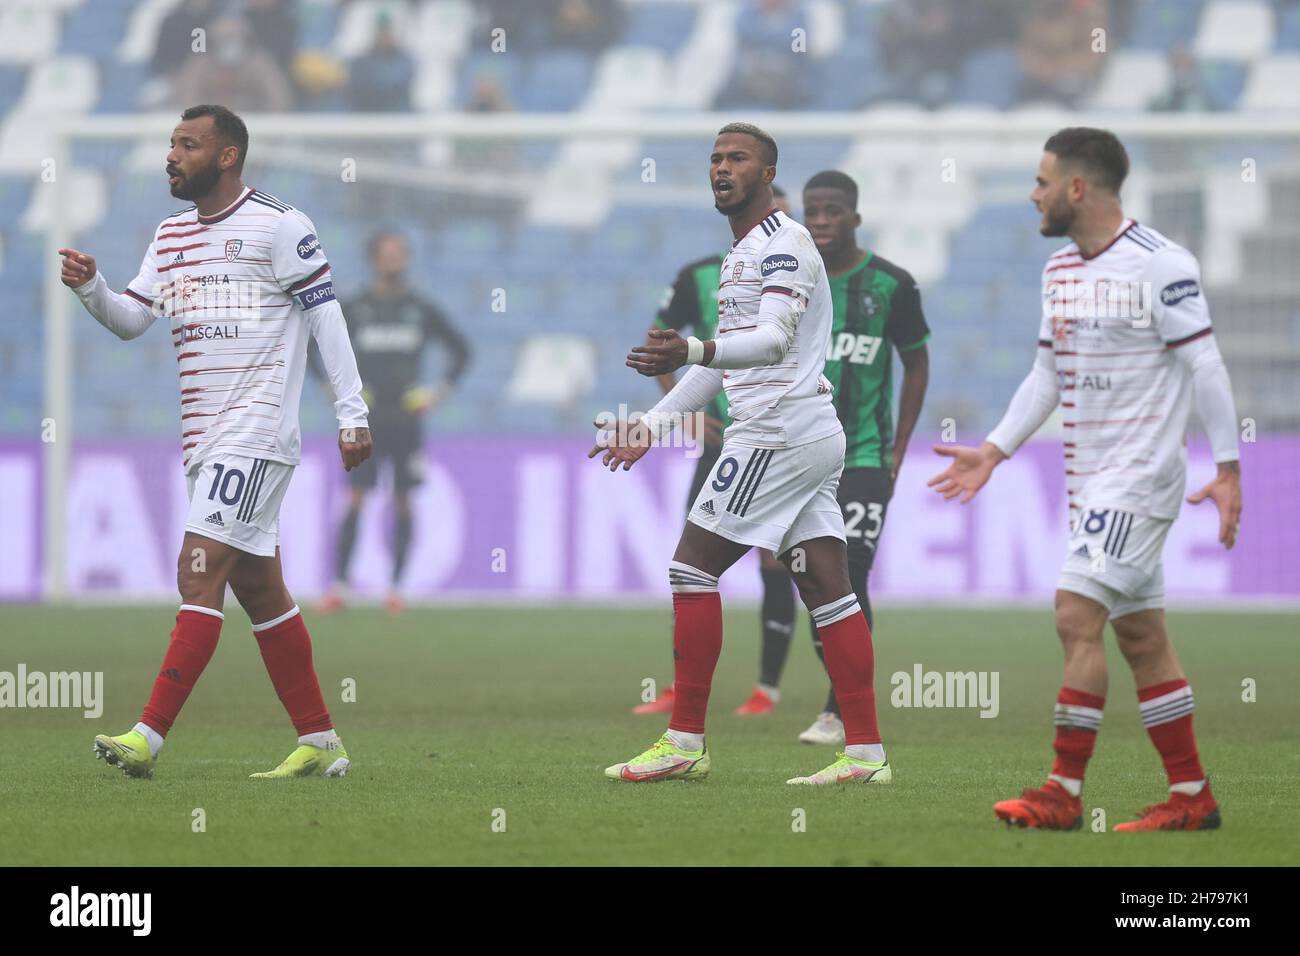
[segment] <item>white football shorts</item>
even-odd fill
[[[262,556],[274,556],[278,543],[278,516],[284,496],[294,471],[294,465],[219,452],[192,468],[187,474],[190,504],[185,531],[221,541],[238,550]]]
[[[719,457],[688,512],[689,521],[728,540],[774,551],[778,556],[801,542],[820,537],[834,537],[845,541],[843,517],[836,493],[844,463],[845,437],[842,431],[813,442],[792,447],[765,449],[724,443]]]
[[[1173,521],[1112,509],[1084,509],[1079,510],[1069,541],[1069,552],[1056,587],[1093,599],[1107,608],[1112,619],[1146,609],[1164,607],[1165,599],[1163,579],[1162,548]]]

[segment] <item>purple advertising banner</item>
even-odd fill
[[[629,472],[611,473],[586,457],[589,439],[514,438],[434,440],[426,446],[426,481],[412,497],[416,528],[402,587],[412,600],[465,598],[550,600],[667,597],[666,568],[681,529],[694,461],[684,449],[656,449]],[[967,507],[944,501],[924,485],[943,463],[920,445],[908,457],[889,508],[872,579],[873,597],[910,601],[944,599],[1043,600],[1051,596],[1066,550],[1067,525],[1060,444],[1045,440],[1029,444],[999,468],[987,487]],[[186,489],[174,441],[78,442],[67,494],[67,581],[76,598],[166,599],[174,596],[176,564],[186,511]],[[1217,543],[1218,519],[1212,503],[1184,506],[1164,548],[1164,576],[1170,600],[1300,601],[1300,437],[1243,443],[1244,511],[1239,544],[1229,553]],[[290,589],[304,597],[320,594],[333,578],[335,535],[348,495],[336,448],[326,442],[308,442],[281,511],[282,554]],[[0,441],[0,494],[8,506],[0,560],[0,600],[35,600],[43,596],[41,443]],[[363,510],[349,579],[355,593],[382,594],[391,573],[388,477],[384,472]],[[758,592],[757,562],[752,554],[724,578],[724,594],[749,598]],[[1207,448],[1191,447],[1188,492],[1207,482],[1215,472]]]

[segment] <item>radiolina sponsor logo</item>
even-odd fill
[[[999,694],[1000,672],[950,672],[924,671],[921,663],[915,663],[911,673],[899,671],[891,675],[891,704],[896,708],[980,708],[980,718],[995,718],[1000,711]]]
[[[0,671],[0,708],[83,708],[85,718],[99,718],[103,709],[103,672],[29,672],[25,664],[19,663],[16,672]]]
[[[51,898],[50,924],[55,927],[131,927],[135,936],[149,936],[151,929],[151,893],[81,893],[78,886],[72,885],[70,893],[56,893]]]
[[[760,267],[762,277],[766,277],[776,271],[797,271],[799,266],[798,260],[793,256],[785,254],[773,254],[762,260]]]
[[[696,459],[702,455],[706,431],[706,415],[701,411],[690,413],[674,413],[662,416],[652,431],[649,424],[643,423],[644,413],[630,412],[625,404],[620,404],[617,413],[607,411],[599,413],[595,420],[597,428],[597,444],[605,448],[611,443],[618,445],[647,442],[654,446],[686,448],[686,457]]]

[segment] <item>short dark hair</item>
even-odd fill
[[[1054,153],[1061,161],[1081,165],[1098,184],[1118,194],[1129,170],[1129,160],[1126,150],[1118,138],[1108,130],[1086,127],[1068,127],[1060,130],[1051,136],[1044,145],[1043,150]]]
[[[804,187],[805,194],[809,189],[820,188],[828,188],[842,191],[847,194],[850,200],[850,207],[856,211],[859,193],[857,183],[844,172],[837,170],[826,170],[816,174],[808,180]]]
[[[717,135],[736,133],[750,136],[758,141],[762,146],[766,154],[764,158],[767,165],[777,165],[778,151],[777,145],[773,137],[754,124],[742,122],[733,122],[725,125],[719,130]]]
[[[249,136],[245,123],[239,116],[225,106],[211,104],[202,104],[187,108],[181,115],[183,122],[207,116],[212,117],[215,132],[223,148],[233,145],[239,149],[239,156],[234,170],[237,175],[242,171],[248,150]]]

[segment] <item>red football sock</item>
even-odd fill
[[[882,741],[878,728],[874,688],[874,655],[870,629],[855,595],[849,595],[811,611],[821,642],[827,668],[844,725],[846,745],[878,744]]]
[[[151,694],[139,720],[165,738],[201,674],[213,655],[219,639],[223,618],[221,612],[213,610],[195,610],[183,605],[177,615],[175,627],[159,673],[155,680]]]
[[[1162,759],[1171,785],[1199,781],[1205,778],[1198,754],[1192,726],[1194,703],[1192,692],[1187,680],[1181,678],[1137,690],[1143,723]]]
[[[1087,764],[1093,753],[1104,707],[1104,697],[1063,686],[1057,698],[1054,720],[1056,728],[1054,747],[1056,757],[1051,772],[1053,776],[1082,782]]]
[[[299,609],[295,606],[287,615],[253,628],[268,673],[279,697],[300,736],[332,729],[332,722],[323,699],[313,664],[311,640]]]
[[[717,590],[717,578],[678,562],[673,562],[670,568],[670,582],[673,586],[674,626],[674,659],[675,673],[672,717],[668,729],[686,733],[703,734],[712,677],[721,652],[723,630],[720,595]]]

